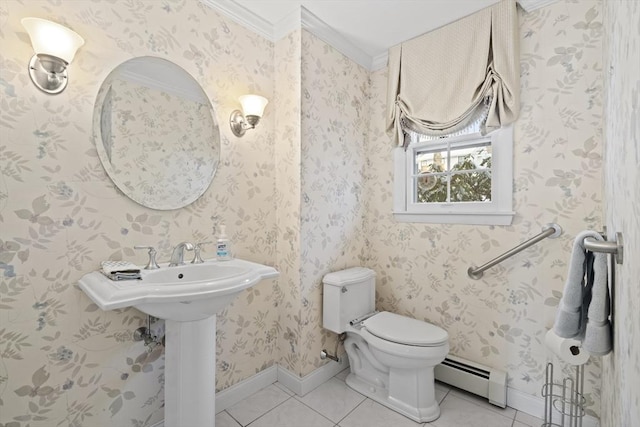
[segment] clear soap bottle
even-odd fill
[[[228,238],[227,238],[225,225],[219,225],[219,234],[216,245],[216,258],[220,261],[224,261],[231,260],[232,258],[230,250],[230,243]]]

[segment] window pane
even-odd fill
[[[424,151],[416,153],[416,168],[415,173],[420,173],[443,172],[445,171],[447,163],[447,153],[445,149],[444,151]]]
[[[490,143],[488,142],[483,144],[465,147],[451,150],[451,171],[462,170],[487,169],[491,168],[491,150]]]
[[[491,172],[471,172],[469,173],[453,173],[451,176],[451,202],[478,202],[491,201]]]
[[[416,177],[416,203],[447,202],[447,176],[428,174]]]

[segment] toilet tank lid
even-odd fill
[[[384,340],[404,344],[418,346],[438,346],[448,342],[448,333],[443,329],[435,325],[415,319],[388,312],[381,312],[363,321],[363,324],[368,332]]]
[[[375,272],[370,269],[362,267],[355,267],[330,273],[324,276],[323,283],[328,285],[339,286],[343,286],[355,283],[357,283],[370,278],[375,277]]]

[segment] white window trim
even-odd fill
[[[506,126],[489,134],[485,138],[491,138],[492,152],[492,197],[491,202],[440,203],[420,204],[413,203],[412,199],[413,183],[413,164],[415,151],[435,142],[434,141],[417,144],[411,144],[406,150],[402,147],[394,148],[394,161],[393,214],[395,219],[400,222],[452,224],[503,225],[510,225],[515,214],[512,209],[513,203],[513,126]],[[451,142],[472,139],[481,139],[478,134],[452,137]]]

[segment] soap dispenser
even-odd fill
[[[233,259],[230,252],[230,243],[226,235],[226,229],[225,225],[219,225],[219,234],[216,246],[216,256],[218,261],[225,261]]]

